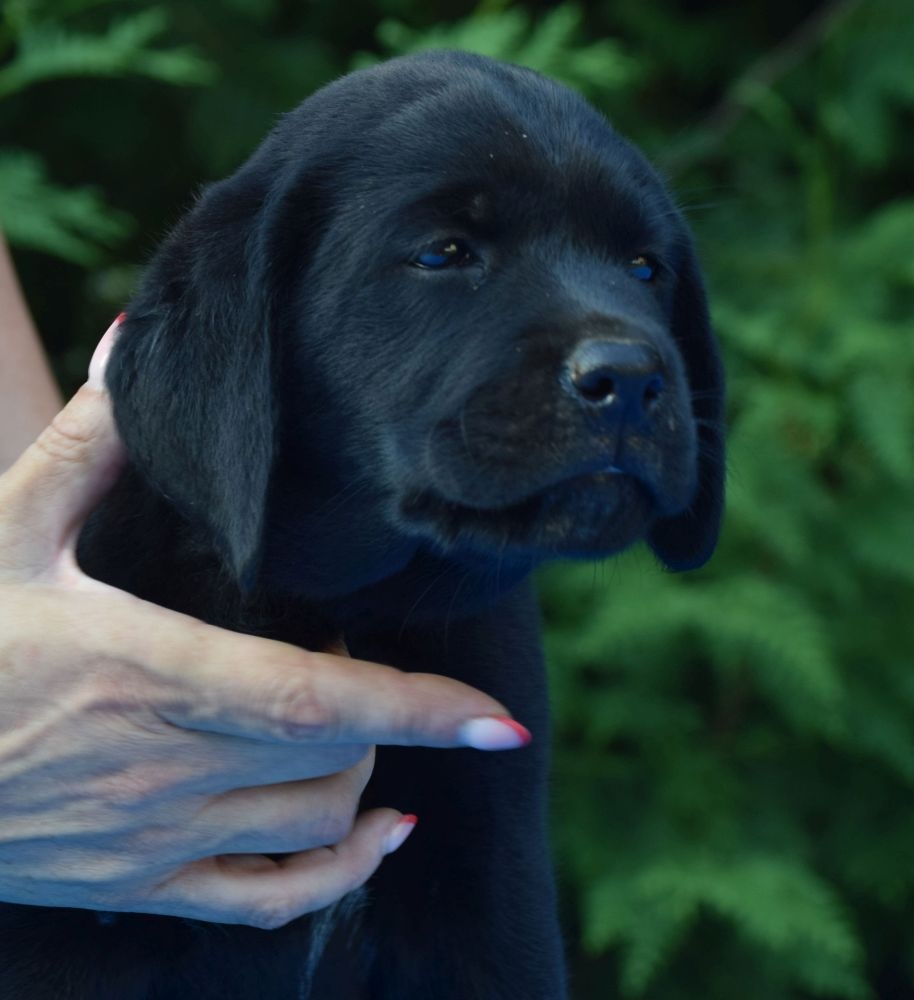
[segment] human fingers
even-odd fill
[[[279,642],[222,631],[184,616],[137,603],[128,611],[144,615],[144,628],[122,630],[132,641],[123,654],[137,659],[136,634],[145,636],[141,659],[164,682],[153,706],[160,718],[184,729],[206,731],[292,745],[325,744],[385,744],[442,747],[472,746],[481,749],[507,749],[527,744],[531,736],[523,726],[513,721],[504,704],[461,682],[438,675],[404,672],[369,662],[302,650]],[[155,629],[147,615],[159,615]]]
[[[192,862],[145,893],[139,902],[140,912],[160,913],[216,922],[245,924],[264,929],[275,929],[306,913],[324,908],[365,883],[377,868],[385,855],[399,846],[415,825],[416,818],[385,808],[365,812],[357,818],[349,835],[337,844],[297,853],[275,860],[260,854],[220,855]],[[111,908],[131,909],[115,900]]]
[[[59,572],[63,555],[66,571],[76,571],[71,549],[82,523],[114,481],[124,461],[123,447],[116,432],[108,396],[102,385],[100,373],[117,332],[120,316],[104,335],[94,354],[90,379],[0,480],[0,578],[29,579]]]
[[[342,772],[318,779],[281,782],[262,786],[236,788],[211,798],[183,826],[192,853],[187,861],[214,854],[254,853],[265,854],[299,851],[338,843],[349,835],[353,827],[361,795],[371,775],[374,762],[374,748],[370,749],[356,765]]]

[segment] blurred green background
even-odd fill
[[[914,997],[914,173],[914,4],[907,0],[832,3],[616,0],[585,5],[434,0],[154,0],[2,0],[0,7],[0,217],[58,376],[67,393],[82,381],[93,344],[128,297],[139,268],[203,183],[231,171],[257,143],[276,117],[333,76],[376,59],[431,45],[471,49],[531,66],[576,86],[662,167],[696,229],[730,376],[729,506],[722,544],[709,568],[680,577],[664,574],[641,552],[605,565],[558,566],[541,576],[555,704],[554,833],[575,999],[732,1000]]]

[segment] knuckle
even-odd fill
[[[338,713],[320,699],[312,685],[298,681],[293,691],[289,691],[287,686],[273,702],[273,713],[284,737],[299,742],[333,742],[340,731],[340,721]]]
[[[52,459],[79,463],[84,459],[90,448],[92,435],[73,415],[64,410],[57,414],[50,425],[41,433],[36,442],[36,447]]]

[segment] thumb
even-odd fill
[[[97,347],[90,366],[90,377],[41,435],[0,479],[0,576],[32,577],[47,571],[74,545],[79,528],[101,497],[112,485],[123,463],[123,449],[115,428],[109,398],[103,383],[103,371],[123,315],[108,329]]]

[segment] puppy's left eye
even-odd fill
[[[646,256],[640,255],[631,259],[628,263],[627,268],[632,277],[638,280],[647,282],[652,280],[655,276],[657,269],[656,264]]]
[[[414,265],[421,268],[438,270],[451,266],[465,264],[473,258],[471,252],[463,241],[453,239],[440,242],[431,246],[418,255],[413,261]]]

